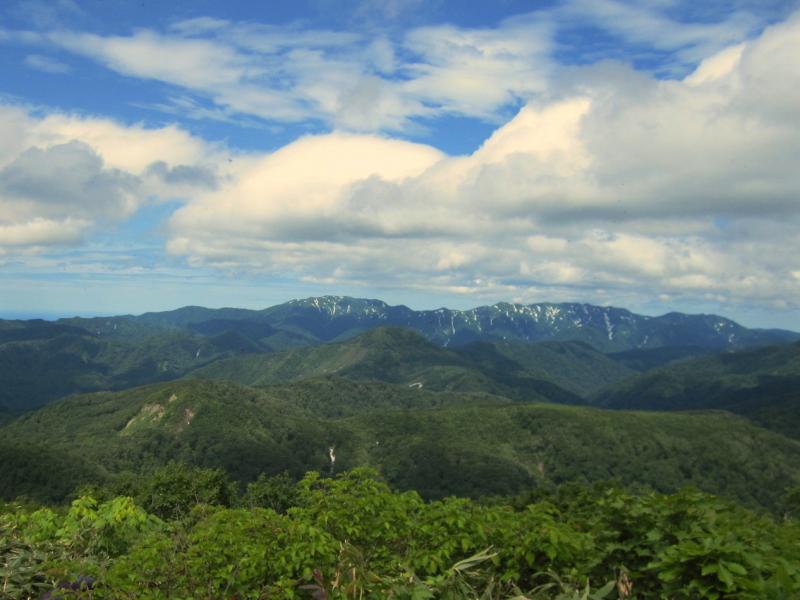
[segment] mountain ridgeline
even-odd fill
[[[526,305],[503,303],[466,310],[441,309],[416,311],[404,306],[391,306],[382,301],[334,296],[325,296],[292,301],[263,310],[187,307],[172,311],[131,316],[85,319],[63,319],[58,323],[81,327],[100,335],[130,337],[150,335],[160,329],[191,330],[200,333],[234,331],[259,343],[284,347],[342,340],[376,327],[393,326],[414,330],[438,345],[455,346],[477,341],[499,340],[532,342],[552,340],[561,341],[570,340],[587,342],[597,350],[608,352],[678,346],[722,350],[800,340],[800,334],[791,331],[749,329],[721,316],[672,313],[657,317],[637,315],[625,309],[570,303],[546,303]]]
[[[328,296],[288,302],[265,310],[188,308],[129,316],[0,322],[0,408],[26,411],[72,393],[124,389],[149,383],[179,378],[208,366],[203,376],[223,376],[238,363],[233,379],[247,384],[280,382],[328,372],[348,371],[346,375],[428,385],[438,389],[470,389],[528,399],[574,402],[570,395],[586,396],[629,375],[682,358],[800,339],[800,335],[788,331],[747,329],[720,316],[669,314],[659,317],[640,316],[622,309],[581,304],[499,304],[463,311],[444,309],[419,311],[374,300]],[[430,342],[425,346],[420,339],[397,336],[381,347],[378,336],[343,349],[350,352],[345,362],[364,350],[364,345],[377,345],[384,364],[378,365],[377,358],[358,364],[338,364],[325,343],[347,341],[377,328],[398,327],[415,332]],[[252,358],[216,365],[216,361],[245,355]],[[405,373],[388,373],[399,360]],[[268,353],[291,352],[296,353],[269,358]],[[241,372],[261,368],[258,376]],[[294,370],[281,362],[298,363]]]

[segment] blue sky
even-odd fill
[[[376,297],[418,308],[445,306],[463,308],[499,301],[580,301],[617,305],[652,314],[673,310],[722,313],[749,325],[800,328],[800,243],[796,238],[800,204],[797,164],[800,153],[800,5],[797,1],[707,2],[594,0],[463,2],[400,0],[377,2],[194,2],[27,0],[0,6],[0,316],[133,313],[186,305],[263,307],[297,297],[328,293]]]

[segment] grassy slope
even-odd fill
[[[626,483],[643,483],[667,491],[688,483],[749,503],[773,506],[787,485],[800,482],[800,444],[749,424],[746,420],[721,412],[686,414],[632,413],[547,404],[503,404],[484,396],[445,394],[439,408],[385,408],[386,384],[365,384],[352,408],[345,405],[358,383],[329,379],[257,390],[228,383],[196,380],[158,384],[117,393],[100,393],[68,398],[25,416],[0,430],[0,439],[16,441],[0,450],[17,458],[10,463],[0,462],[0,488],[9,496],[29,477],[37,481],[53,475],[51,465],[35,467],[36,457],[45,452],[69,461],[69,483],[127,469],[140,469],[174,459],[227,469],[235,477],[246,481],[261,472],[328,470],[327,448],[336,446],[337,470],[365,464],[380,467],[392,483],[401,488],[415,488],[430,498],[452,493],[474,495],[514,492],[528,486],[573,480],[590,481],[617,477]],[[361,415],[333,420],[310,415],[306,407],[328,414],[353,414],[365,410]],[[330,387],[345,386],[334,398],[341,398],[338,410],[331,402]],[[435,402],[437,394],[419,393],[422,406]],[[396,389],[396,397],[409,399],[407,387]]]

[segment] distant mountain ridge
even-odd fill
[[[634,349],[648,349],[674,346],[694,347],[719,351],[800,340],[800,333],[775,329],[748,329],[729,319],[715,315],[690,315],[674,312],[654,317],[635,314],[625,309],[576,303],[498,304],[465,310],[441,309],[417,311],[402,305],[391,306],[380,300],[335,296],[323,296],[291,301],[261,310],[227,308],[211,309],[193,306],[170,311],[132,316],[86,319],[62,319],[58,323],[86,328],[99,335],[125,335],[155,328],[175,328],[201,330],[204,322],[250,322],[259,333],[258,341],[283,348],[347,339],[374,327],[391,326],[410,328],[442,346],[461,345],[476,341],[583,341],[604,352],[621,352]],[[279,344],[270,343],[274,335]],[[265,324],[275,330],[265,330]]]

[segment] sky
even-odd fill
[[[468,1],[374,0],[237,1],[7,0],[0,4],[0,318],[135,313],[192,305],[262,308],[295,298],[329,294],[371,297],[416,308],[466,308],[498,302],[576,301],[624,307],[647,315],[674,311],[723,314],[749,326],[800,328],[800,0],[639,0]]]

